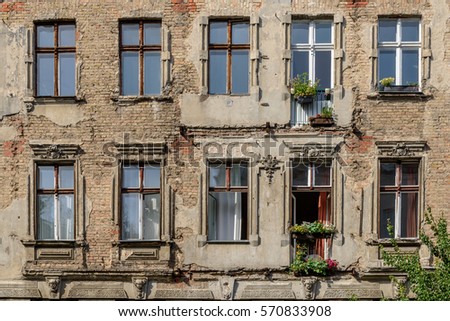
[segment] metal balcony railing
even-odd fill
[[[299,126],[304,125],[309,123],[309,117],[314,116],[321,113],[323,107],[332,107],[332,95],[328,95],[328,100],[324,90],[318,90],[317,94],[314,98],[313,102],[309,103],[299,103],[296,99],[292,98],[291,103],[291,126]]]

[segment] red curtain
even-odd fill
[[[323,223],[326,223],[327,217],[327,197],[328,193],[326,192],[320,192],[318,203],[318,220]],[[326,239],[317,239],[316,242],[316,254],[319,255],[324,258],[325,246]]]

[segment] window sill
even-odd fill
[[[33,254],[33,260],[43,261],[54,260],[52,261],[61,260],[74,260],[75,256],[75,252],[78,247],[84,249],[88,246],[84,240],[21,240],[22,244],[27,248],[32,248]]]
[[[235,241],[229,241],[227,240],[223,241],[217,240],[211,241],[213,240],[209,240],[208,239],[207,244],[250,244],[250,242],[249,240]]]
[[[397,239],[395,240],[398,246],[401,247],[418,247],[423,243],[417,238],[412,238],[406,239]],[[371,245],[387,247],[393,247],[391,240],[392,239],[378,239],[376,240],[370,240],[366,241],[366,244]]]
[[[170,242],[163,241],[159,240],[119,240],[121,241],[116,241],[112,242],[112,246],[117,246],[123,248],[132,248],[159,247],[164,246],[169,244]]]
[[[83,98],[79,97],[35,97],[33,101],[33,103],[37,105],[52,104],[75,104],[84,103],[87,101]]]
[[[429,100],[433,98],[433,97],[434,96],[425,94],[422,92],[388,92],[380,91],[378,92],[373,92],[367,95],[368,100],[369,99],[376,100],[415,100],[420,101]]]
[[[110,99],[114,102],[119,104],[120,105],[130,105],[141,102],[155,101],[158,102],[173,102],[173,98],[171,96],[163,95],[155,95],[151,96],[151,95],[147,96],[146,95],[142,96],[111,96]]]

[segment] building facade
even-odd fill
[[[276,300],[379,299],[396,297],[398,287],[388,276],[406,277],[383,265],[379,245],[389,246],[388,221],[404,252],[419,252],[424,267],[433,264],[430,255],[417,239],[427,207],[450,218],[450,200],[444,194],[450,183],[450,145],[445,139],[450,119],[445,110],[449,108],[450,4],[443,0],[314,1],[294,0],[112,0],[102,1],[68,0],[0,2],[0,183],[0,299],[101,299]],[[338,270],[329,276],[297,275],[288,270],[300,247],[311,260],[332,259],[338,261]],[[291,238],[292,225],[317,221],[336,227],[333,237],[305,242]],[[297,98],[292,79],[303,77],[319,86],[311,102]],[[317,113],[333,115],[321,124]]]

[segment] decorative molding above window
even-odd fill
[[[312,143],[308,144],[286,144],[289,148],[289,152],[291,153],[293,157],[298,158],[314,159],[317,158],[332,158],[334,155],[336,150],[336,146],[317,143]]]
[[[79,145],[75,144],[30,144],[34,154],[38,157],[44,159],[51,159],[55,160],[62,159],[69,159],[74,158],[80,155],[82,150]]]
[[[409,142],[401,141],[387,141],[389,142],[382,141],[378,141],[375,143],[378,149],[378,155],[382,156],[399,157],[407,157],[422,156],[426,149],[426,141],[413,141]]]

